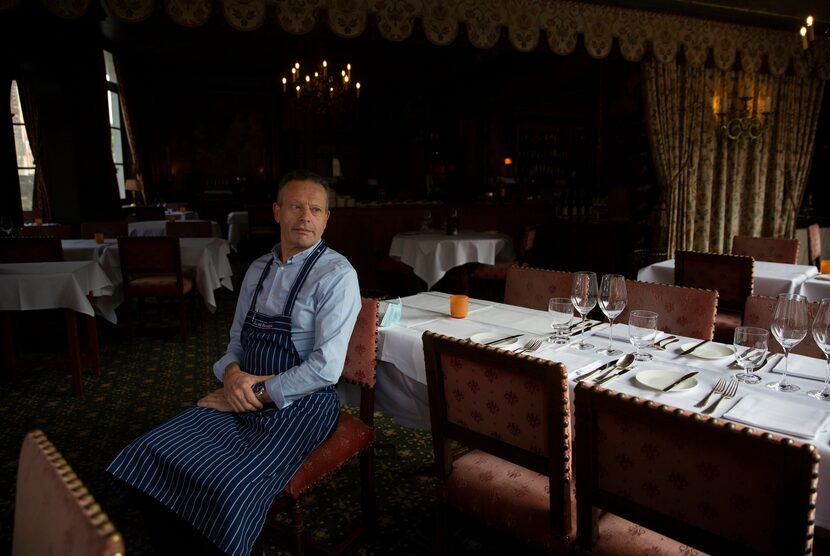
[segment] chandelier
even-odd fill
[[[298,61],[290,68],[290,77],[284,76],[281,79],[283,93],[302,106],[315,109],[319,112],[324,112],[336,106],[359,99],[361,91],[361,83],[352,81],[352,66],[349,62],[339,72],[331,70],[327,61],[323,60],[319,65],[310,69],[305,69]]]
[[[815,26],[816,22],[812,15],[808,15],[799,30],[802,48],[804,52],[804,61],[806,62],[809,72],[814,72],[819,69],[818,73],[826,77],[830,74],[830,27],[825,28],[824,32],[820,34],[817,41]]]

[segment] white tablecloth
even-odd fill
[[[436,292],[428,292],[403,299],[403,325],[380,329],[378,350],[379,370],[376,394],[378,409],[389,414],[402,425],[423,428],[429,428],[429,415],[421,336],[426,329],[461,338],[467,338],[473,333],[485,331],[506,334],[528,332],[519,340],[522,344],[529,338],[538,337],[550,323],[545,312],[483,301],[471,300],[483,307],[465,319],[453,319],[448,316],[449,296]],[[654,357],[653,362],[637,362],[631,372],[620,378],[606,383],[606,387],[692,411],[701,411],[693,406],[708,393],[719,378],[732,375],[737,371],[727,368],[734,358],[708,359],[679,355],[680,346],[695,339],[683,338],[664,351],[650,350]],[[745,396],[750,396],[759,407],[776,405],[777,400],[813,408],[817,412],[830,412],[830,403],[818,401],[805,395],[806,390],[822,387],[823,381],[797,377],[789,379],[801,387],[800,392],[790,393],[775,392],[763,386],[766,382],[780,379],[780,375],[772,372],[773,367],[781,367],[779,354],[760,370],[763,381],[758,385],[741,385],[735,400],[724,400],[713,415],[721,417]],[[614,358],[599,355],[595,351],[579,352],[568,345],[561,347],[547,343],[532,355],[545,359],[564,362],[569,372],[572,387],[580,374]],[[690,390],[666,393],[651,389],[638,382],[636,375],[643,370],[698,371],[696,386]],[[822,455],[821,476],[830,473],[830,422],[825,421],[814,438],[809,441],[818,447]],[[830,528],[830,482],[819,483],[817,522],[822,528]],[[634,351],[627,338],[627,324],[616,324],[614,328],[614,346],[626,352]],[[797,356],[799,366],[814,368],[817,376],[823,376],[825,361]],[[606,346],[609,341],[609,328],[590,334],[591,341],[597,348]],[[432,311],[423,308],[431,304],[436,308]],[[412,319],[413,307],[418,318]]]
[[[198,212],[193,211],[189,210],[182,211],[167,209],[165,212],[165,217],[177,220],[198,220],[199,216]]]
[[[117,239],[105,239],[103,243],[98,243],[93,239],[66,239],[61,241],[64,255],[64,260],[69,261],[99,261],[104,251],[110,247],[117,244]]]
[[[166,226],[167,220],[152,220],[148,221],[132,222],[128,223],[128,232],[130,236],[161,236],[166,235]],[[212,234],[214,238],[222,238],[221,230],[217,222],[212,221]]]
[[[238,245],[240,242],[248,237],[248,228],[249,224],[247,211],[232,211],[227,215],[228,233],[228,239],[231,249],[237,251]]]
[[[776,296],[781,293],[798,293],[803,282],[818,273],[816,267],[811,265],[798,265],[760,261],[754,261],[754,291],[755,295]],[[670,259],[650,265],[639,270],[637,277],[638,281],[668,284],[674,284],[674,260]]]
[[[114,285],[98,263],[93,261],[67,261],[63,262],[0,264],[0,310],[34,310],[64,308],[91,316],[97,312],[114,324],[116,320],[114,309],[117,304],[112,303]],[[95,296],[95,308],[89,303],[88,294]]]
[[[180,238],[182,268],[187,269],[194,268],[196,272],[196,286],[211,313],[216,310],[216,304],[214,290],[223,286],[229,290],[233,291],[232,274],[232,269],[227,257],[230,251],[227,240],[220,238]],[[109,276],[113,283],[120,285],[122,281],[118,247],[115,245],[104,251],[101,261],[101,265]]]
[[[798,292],[805,296],[807,300],[815,302],[820,301],[825,298],[830,298],[830,274],[821,274],[813,277],[803,282]]]
[[[394,236],[390,248],[389,255],[400,260],[413,268],[415,275],[424,280],[430,289],[452,268],[469,263],[493,264],[497,260],[510,260],[514,259],[512,239],[508,235],[495,232],[472,232],[464,231],[456,236],[439,233],[429,233],[413,232],[401,233]]]

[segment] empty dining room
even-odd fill
[[[361,454],[334,465],[341,452],[324,444],[330,470],[311,487],[306,466],[263,513],[257,549],[267,554],[297,553],[301,538],[313,550],[366,554],[552,552],[651,553],[830,553],[830,410],[830,6],[826,1],[678,0],[405,0],[383,1],[308,0],[0,0],[0,89],[9,95],[10,115],[0,127],[0,438],[0,553],[156,553],[158,546],[138,504],[105,470],[122,448],[223,385],[211,370],[228,348],[249,266],[265,254],[280,257],[280,181],[296,169],[326,183],[324,247],[345,256],[356,273],[365,307],[378,300],[378,318],[353,334],[338,392],[350,433],[364,433]],[[710,459],[666,454],[672,429],[690,446],[711,446]],[[751,538],[752,505],[764,509],[770,535]],[[737,459],[758,460],[733,481],[714,476]],[[34,445],[44,452],[59,487],[35,472]],[[352,368],[365,345],[374,346],[369,370]],[[54,520],[37,519],[63,496],[69,496]],[[771,475],[787,475],[778,488],[752,489]],[[193,553],[220,553],[207,539]],[[302,518],[282,505],[301,499]]]

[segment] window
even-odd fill
[[[104,51],[106,73],[108,109],[110,129],[112,158],[116,169],[116,175],[121,199],[126,198],[125,189],[125,153],[124,149],[125,139],[124,133],[125,129],[122,115],[118,89],[118,84],[113,57],[110,52]]]
[[[19,93],[16,81],[12,81],[10,98],[14,138],[22,207],[23,211],[31,211],[32,207],[34,188],[35,162],[26,131]]]

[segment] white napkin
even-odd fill
[[[789,353],[788,376],[798,377],[824,381],[827,373],[826,361],[797,354]],[[784,359],[782,355],[771,372],[782,374],[784,371]]]
[[[829,414],[825,411],[819,410],[811,405],[791,402],[779,397],[767,396],[745,396],[723,415],[724,418],[748,425],[755,426],[771,431],[806,439],[813,439]]]
[[[585,354],[571,350],[566,350],[560,349],[561,345],[552,344],[542,345],[542,348],[536,352],[526,354],[550,361],[561,362],[565,364],[568,374],[572,376],[576,372],[592,370],[606,361],[593,354]]]

